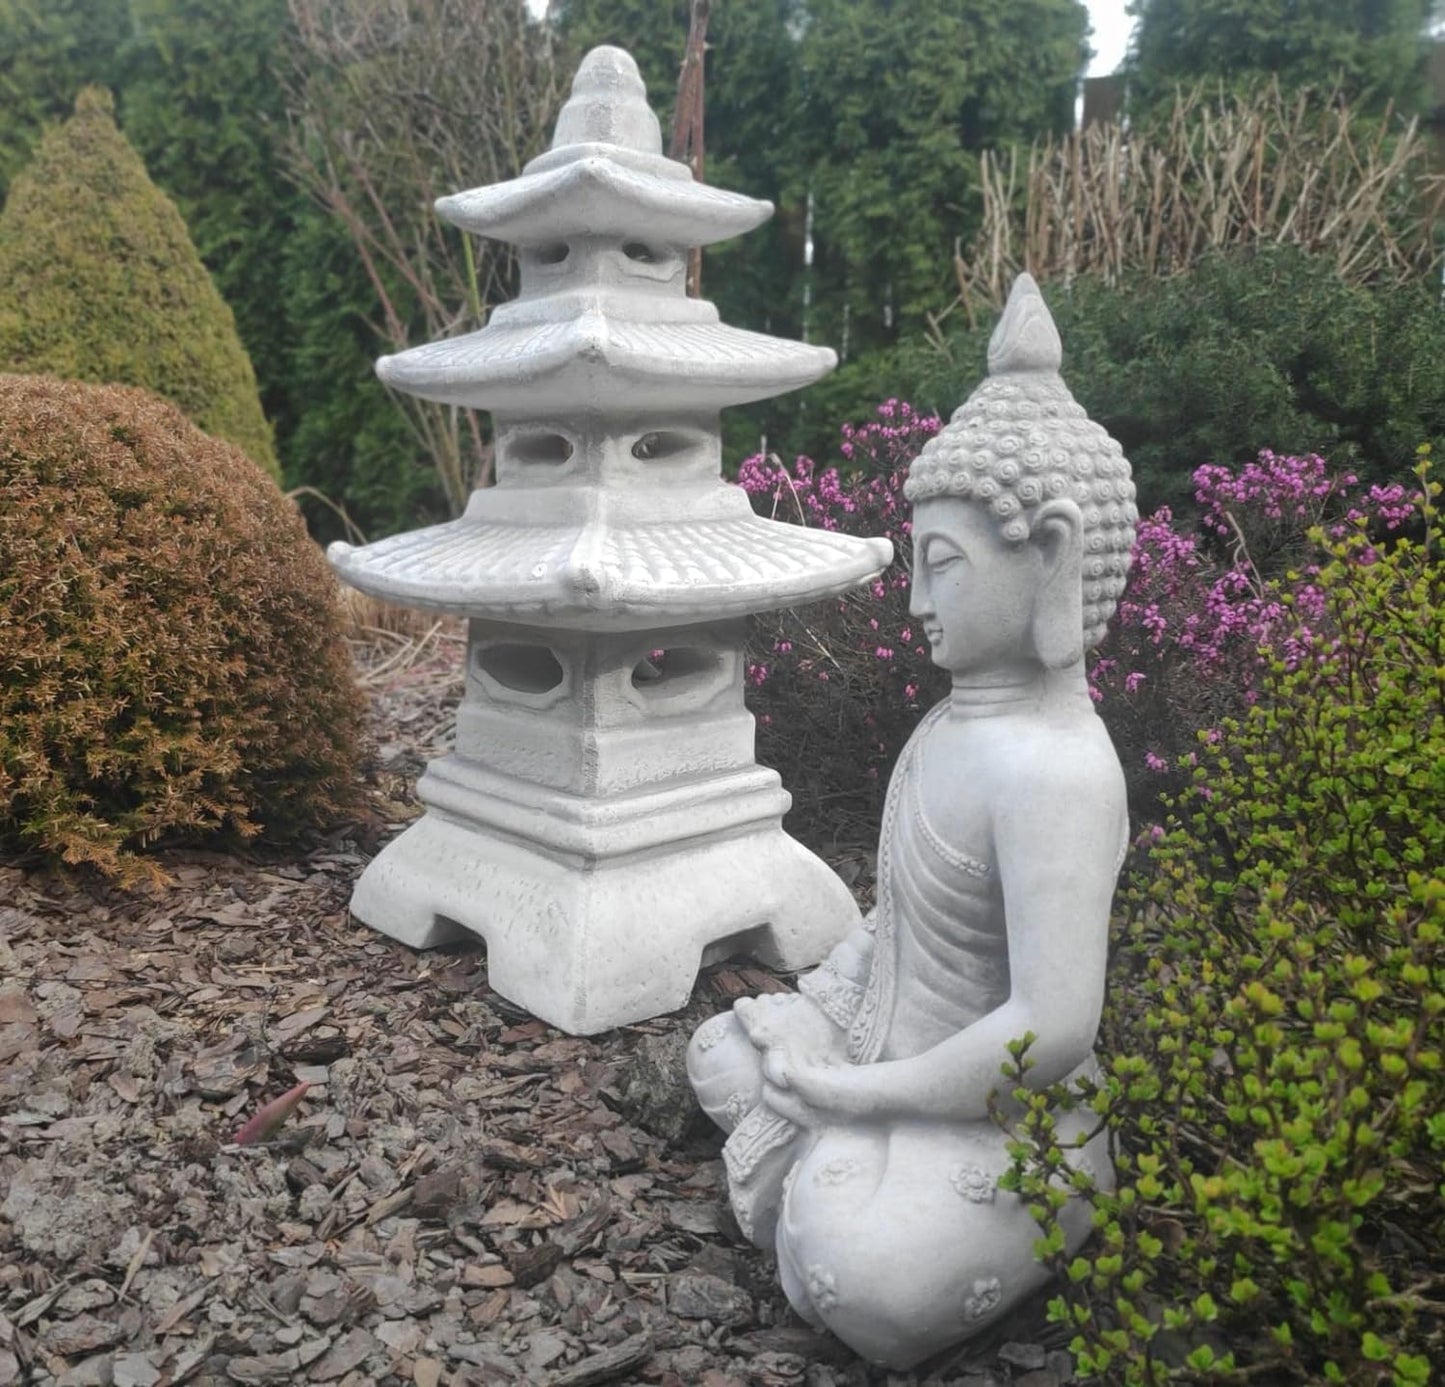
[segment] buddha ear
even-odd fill
[[[1036,655],[1048,669],[1063,669],[1083,659],[1083,517],[1075,501],[1065,498],[1045,502],[1034,515],[1029,541],[1042,556],[1042,581],[1035,600],[1031,628]]]

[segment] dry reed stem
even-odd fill
[[[460,619],[389,604],[351,588],[339,587],[337,600],[343,623],[343,634],[354,651],[358,682],[364,687],[374,686],[409,670],[445,645],[465,644],[465,623]]]
[[[520,6],[479,0],[287,0],[296,38],[294,61],[281,75],[289,108],[287,150],[291,178],[344,227],[376,297],[379,320],[374,326],[392,352],[482,326],[492,306],[513,296],[516,259],[510,247],[458,232],[433,213],[437,196],[515,177],[529,157],[545,147],[562,97],[550,31],[536,29]],[[495,459],[489,435],[476,411],[397,394],[397,404],[437,476],[452,513],[461,514],[474,487],[491,481]]]
[[[1372,124],[1335,99],[1288,98],[1274,84],[1248,97],[1212,98],[1201,88],[1181,95],[1162,131],[1136,135],[1114,121],[1035,144],[1022,160],[1017,150],[983,154],[979,168],[984,221],[969,253],[953,257],[959,296],[951,307],[962,307],[972,321],[974,300],[1000,308],[1016,273],[1025,268],[1040,279],[1068,282],[1078,275],[1099,276],[1111,284],[1130,271],[1161,277],[1187,269],[1210,249],[1283,242],[1332,259],[1341,274],[1352,281],[1401,282],[1423,278],[1439,268],[1440,254],[1430,235],[1427,209],[1445,194],[1445,175],[1428,172],[1427,146],[1414,122],[1392,128],[1390,115]]]

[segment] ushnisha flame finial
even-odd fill
[[[559,115],[552,144],[554,150],[568,145],[599,143],[613,145],[646,154],[662,155],[662,141],[659,121],[647,102],[645,86],[633,57],[618,47],[602,46],[587,53],[573,79],[571,95]]]
[[[1036,282],[1030,274],[1022,271],[1014,282],[1003,314],[990,340],[988,351],[988,371],[991,376],[1027,372],[1047,372],[1058,375],[1062,362],[1061,339]]]

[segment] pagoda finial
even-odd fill
[[[662,141],[659,121],[647,102],[645,86],[636,63],[628,53],[618,47],[600,46],[587,53],[574,76],[570,97],[558,117],[552,146],[553,150],[572,144],[605,143],[647,154],[662,155]]]
[[[1060,373],[1062,358],[1061,339],[1036,282],[1030,274],[1022,272],[1015,279],[1003,314],[989,342],[988,355],[988,371],[991,376],[1024,372]]]

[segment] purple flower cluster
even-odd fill
[[[1193,474],[1199,521],[1186,527],[1165,507],[1139,520],[1131,573],[1111,630],[1089,661],[1089,685],[1140,795],[1152,795],[1192,767],[1197,743],[1255,700],[1270,660],[1297,666],[1329,635],[1329,614],[1317,580],[1328,542],[1359,532],[1380,541],[1410,521],[1419,503],[1416,490],[1399,485],[1363,487],[1352,474],[1332,474],[1324,458],[1263,453],[1239,469],[1206,464]],[[875,793],[923,708],[947,689],[909,620],[910,509],[903,492],[909,466],[942,422],[901,401],[887,400],[867,424],[842,427],[841,466],[822,467],[804,456],[787,466],[775,456],[754,456],[742,463],[738,479],[762,514],[838,532],[890,537],[898,562],[867,588],[813,608],[759,619],[746,672],[759,723],[761,758],[781,771],[791,788],[819,779],[820,756],[849,785],[827,785],[827,796]],[[1352,551],[1360,562],[1371,562],[1374,551],[1364,542]]]
[[[782,520],[862,536],[885,536],[893,541],[897,558],[893,566],[867,587],[804,609],[761,616],[754,623],[747,672],[749,702],[757,714],[760,759],[781,771],[805,821],[813,793],[830,804],[814,816],[821,822],[847,804],[868,824],[876,821],[877,800],[893,760],[916,723],[919,711],[947,687],[908,615],[910,580],[910,507],[902,492],[910,464],[942,422],[900,400],[887,400],[864,424],[842,426],[838,465],[822,467],[804,456],[787,465],[775,456],[754,456],[742,463],[737,477],[760,513]]]
[[[1167,507],[1140,521],[1131,577],[1115,626],[1090,668],[1090,693],[1103,706],[1117,740],[1151,773],[1162,775],[1192,765],[1191,746],[1221,720],[1257,701],[1262,675],[1271,660],[1293,667],[1312,657],[1318,637],[1330,634],[1325,598],[1316,582],[1327,543],[1358,532],[1381,538],[1397,530],[1418,512],[1418,491],[1396,484],[1363,488],[1352,473],[1334,474],[1318,455],[1287,456],[1265,451],[1242,468],[1202,465],[1193,476],[1199,513],[1197,533],[1182,530]],[[1366,543],[1355,550],[1357,561],[1371,562],[1376,552]]]
[[[1233,511],[1254,508],[1269,521],[1287,520],[1305,528],[1318,522],[1328,501],[1358,484],[1352,473],[1332,478],[1325,460],[1317,455],[1282,456],[1265,449],[1236,472],[1222,465],[1204,464],[1194,471],[1195,498],[1201,508],[1202,525],[1227,538],[1233,533],[1227,517]]]
[[[752,455],[739,466],[738,481],[761,511],[773,517],[835,531],[890,538],[900,560],[862,594],[849,594],[837,600],[836,609],[847,637],[842,651],[832,642],[804,640],[796,650],[792,639],[778,635],[771,646],[773,656],[792,656],[797,669],[828,683],[843,657],[863,655],[885,666],[889,674],[920,660],[927,664],[927,647],[915,644],[907,618],[909,513],[903,490],[910,462],[942,425],[937,415],[919,413],[909,403],[890,398],[877,406],[875,419],[859,426],[843,424],[839,452],[849,468],[820,467],[810,458],[798,457],[789,469],[774,455]],[[761,687],[772,671],[762,662],[748,666],[748,682]],[[904,697],[911,700],[917,697],[918,681],[912,677],[904,682]]]

